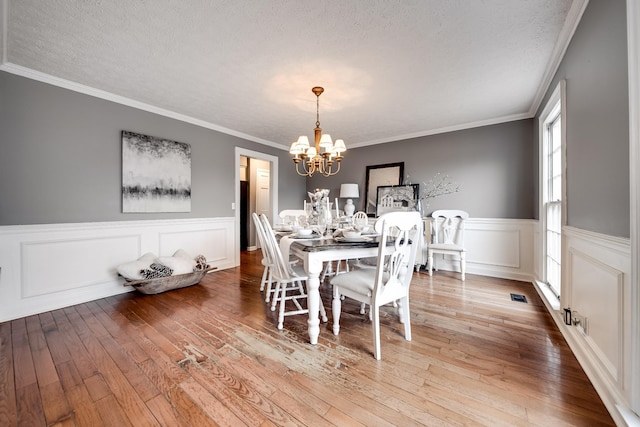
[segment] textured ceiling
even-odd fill
[[[286,147],[302,133],[311,136],[315,121],[315,98],[310,89],[316,85],[326,87],[320,99],[320,121],[324,131],[354,147],[532,116],[536,109],[579,18],[586,0],[257,0],[108,0],[1,0],[2,69],[156,111],[266,144]]]

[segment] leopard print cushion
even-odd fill
[[[165,275],[166,276],[170,276],[173,272],[173,270],[169,267],[159,263],[152,263],[150,267],[154,270],[158,271],[160,273]]]
[[[146,279],[152,279],[169,276],[173,273],[172,269],[166,266],[159,263],[152,263],[149,269],[144,269],[140,271],[141,276],[142,276]]]

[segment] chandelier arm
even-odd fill
[[[340,166],[341,164],[342,163],[338,162],[337,168],[334,172],[333,169],[332,171],[333,165],[329,166],[328,167],[323,173],[324,176],[327,177],[333,176],[337,174],[340,170]]]
[[[308,171],[306,166],[306,162],[304,160],[301,162],[302,164],[302,169],[304,172],[305,173],[301,173],[299,170],[299,163],[298,163],[296,163],[296,171],[298,175],[303,176],[308,176]]]
[[[335,175],[336,174],[340,171],[341,167],[341,163],[339,160],[337,163],[337,168],[333,174]]]

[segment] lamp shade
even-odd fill
[[[307,136],[300,136],[297,142],[299,147],[303,150],[303,151],[308,149],[310,147],[309,140]]]
[[[346,147],[344,142],[342,139],[338,139],[335,143],[333,148],[336,153],[338,153],[338,154],[343,152],[346,151]]]
[[[358,184],[348,183],[346,184],[341,184],[340,195],[341,198],[359,198],[359,191]]]
[[[297,142],[295,142],[291,144],[291,147],[289,153],[295,155],[301,154],[303,151]]]
[[[330,149],[333,147],[333,143],[330,135],[328,134],[323,134],[321,137],[319,144],[321,148],[322,147],[326,149]]]

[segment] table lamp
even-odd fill
[[[358,184],[350,183],[346,184],[341,184],[340,195],[341,198],[347,198],[346,203],[343,209],[347,217],[352,217],[355,211],[355,206],[352,199],[355,198],[359,198],[359,193]]]

